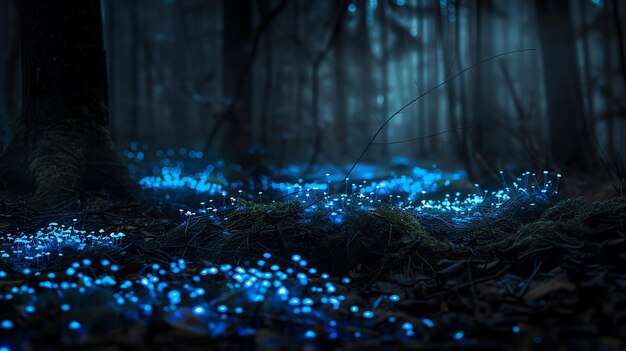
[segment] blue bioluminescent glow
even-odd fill
[[[21,318],[4,319],[1,324],[2,329],[21,329],[40,312],[50,310],[61,316],[61,329],[75,336],[93,328],[84,310],[98,296],[98,304],[104,304],[114,312],[137,319],[163,314],[173,324],[190,315],[201,322],[210,336],[220,336],[233,328],[240,335],[255,335],[254,328],[240,328],[258,315],[276,318],[297,318],[301,323],[296,332],[299,339],[328,338],[371,338],[368,327],[381,322],[403,338],[420,338],[439,329],[434,316],[390,315],[403,304],[406,291],[398,289],[365,298],[353,296],[349,290],[355,277],[334,277],[318,270],[301,249],[281,254],[267,252],[239,262],[193,262],[178,258],[170,261],[147,262],[131,268],[119,265],[112,256],[89,257],[84,254],[92,248],[105,252],[121,252],[127,244],[126,234],[117,230],[85,230],[77,219],[67,225],[54,222],[36,231],[1,230],[0,254],[5,267],[0,272],[0,279],[8,281],[19,274],[23,281],[19,287],[0,284],[0,299],[13,306]],[[180,227],[186,230],[205,217],[222,228],[225,235],[237,235],[225,213],[243,210],[253,202],[267,203],[288,200],[301,205],[300,221],[324,218],[329,228],[343,225],[355,211],[369,211],[384,207],[411,214],[425,224],[431,219],[462,227],[500,216],[510,207],[529,210],[551,203],[557,195],[562,176],[543,172],[538,175],[528,172],[512,178],[500,173],[501,183],[495,186],[468,185],[463,172],[446,172],[434,166],[427,168],[417,167],[407,160],[396,160],[398,167],[409,170],[409,175],[381,176],[376,168],[367,166],[344,181],[340,168],[316,169],[316,178],[290,180],[302,167],[292,166],[279,171],[283,179],[273,180],[268,177],[234,182],[225,176],[238,168],[221,162],[206,166],[199,172],[184,171],[190,162],[205,163],[204,154],[187,150],[169,150],[160,152],[163,157],[151,176],[141,166],[148,163],[147,151],[136,147],[128,152],[142,187],[153,189],[155,196],[171,195],[173,189],[190,190],[197,196],[206,196],[197,208],[180,208]],[[461,340],[468,336],[459,324],[449,339]],[[261,207],[270,218],[275,210]],[[514,325],[511,332],[520,333],[520,326]],[[174,160],[177,154],[185,160]],[[52,272],[45,269],[52,266],[56,267]]]
[[[183,153],[172,150],[157,152],[158,166],[153,167],[151,176],[143,165],[147,161],[131,158],[141,185],[145,188],[164,191],[166,200],[173,195],[167,190],[186,189],[209,197],[197,211],[181,211],[181,216],[188,221],[196,214],[218,214],[220,209],[241,207],[241,200],[264,202],[291,200],[300,202],[306,214],[311,215],[321,210],[325,211],[330,224],[343,225],[347,213],[351,211],[366,210],[382,205],[392,205],[404,211],[409,211],[419,219],[443,221],[453,226],[466,226],[498,216],[500,211],[512,207],[531,208],[551,203],[558,193],[561,175],[557,173],[555,182],[547,170],[537,174],[528,171],[510,179],[500,170],[501,185],[484,188],[477,184],[469,187],[463,171],[450,172],[442,170],[433,164],[429,167],[419,167],[406,158],[397,157],[392,160],[392,165],[407,170],[407,174],[395,174],[390,177],[378,167],[366,164],[359,165],[348,178],[343,179],[345,168],[333,166],[319,167],[310,172],[304,180],[302,173],[306,168],[298,165],[291,165],[279,170],[274,170],[274,179],[268,176],[252,177],[243,174],[240,166],[227,164],[221,161],[207,166],[205,159],[189,157],[190,151],[185,149]],[[236,173],[245,180],[231,181],[225,174]],[[228,218],[218,218],[226,224]],[[224,230],[225,236],[232,233],[228,230]]]
[[[398,294],[382,295],[370,301],[362,301],[362,306],[344,303],[352,280],[345,278],[335,278],[299,264],[304,258],[298,254],[295,260],[282,260],[268,253],[262,255],[264,260],[255,260],[239,265],[207,263],[199,266],[181,259],[175,260],[168,264],[146,263],[129,276],[127,270],[120,274],[118,267],[109,261],[99,264],[100,269],[94,270],[90,261],[81,260],[71,263],[72,275],[38,275],[36,270],[32,275],[40,278],[25,281],[19,289],[0,284],[0,299],[11,299],[15,306],[23,306],[27,318],[20,323],[28,323],[28,318],[45,303],[46,309],[54,309],[74,317],[65,324],[68,331],[89,331],[91,327],[83,306],[95,296],[93,292],[98,291],[98,303],[105,304],[114,311],[127,314],[131,311],[136,311],[135,318],[150,318],[158,308],[172,319],[177,318],[179,311],[187,310],[206,324],[210,330],[211,335],[219,335],[226,330],[224,323],[245,324],[241,319],[249,318],[258,312],[304,318],[312,325],[316,323],[326,326],[335,338],[339,337],[338,322],[342,325],[358,325],[373,320],[380,314],[384,315],[392,311],[399,298]],[[423,318],[424,327],[418,327],[411,321],[399,321],[398,330],[405,337],[416,337],[416,329],[435,327],[431,319]],[[317,332],[306,328],[301,334],[305,339],[318,338]],[[2,329],[19,328],[12,320],[4,319],[1,324]],[[360,332],[349,334],[355,338],[370,337]],[[389,323],[396,323],[396,317],[385,317]],[[329,318],[328,310],[337,311],[333,318]],[[48,295],[45,292],[58,292],[64,293]],[[269,261],[259,265],[258,261]],[[247,329],[247,334],[255,332]],[[77,304],[82,307],[73,308]],[[7,274],[3,279],[10,278]]]
[[[0,252],[3,262],[11,266],[28,266],[21,271],[25,275],[31,274],[31,267],[50,264],[52,260],[57,260],[63,258],[65,254],[94,248],[117,249],[122,247],[126,234],[119,232],[112,232],[108,233],[102,229],[95,231],[88,231],[76,228],[76,221],[71,225],[67,226],[52,222],[48,226],[33,233],[25,232],[2,232],[4,240],[0,243]],[[90,259],[85,259],[81,262],[76,262],[64,272],[68,275],[73,275],[77,267],[81,265],[86,266],[92,265]]]

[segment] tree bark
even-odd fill
[[[323,132],[320,120],[319,111],[319,98],[320,78],[319,71],[326,58],[334,48],[338,39],[341,35],[344,22],[347,10],[347,3],[341,0],[337,6],[337,13],[328,40],[313,60],[311,77],[312,76],[311,118],[314,129],[313,152],[309,160],[306,172],[310,172],[317,163],[319,155],[322,150],[322,146]]]
[[[345,71],[347,67],[345,60],[344,46],[346,42],[343,35],[337,39],[337,46],[335,50],[334,64],[333,67],[335,91],[335,102],[333,107],[334,113],[334,119],[336,127],[336,141],[339,147],[339,154],[346,156],[350,154],[348,130],[349,132],[349,124],[347,103],[348,97],[345,80]],[[346,29],[340,28],[341,32]]]
[[[565,166],[575,166],[585,168],[593,153],[591,139],[585,121],[582,93],[579,76],[573,29],[572,27],[569,2],[554,0],[536,0],[535,4],[537,12],[539,35],[548,109],[547,109],[550,128],[551,150],[555,163]]]
[[[250,164],[248,153],[252,145],[252,74],[246,74],[252,59],[251,43],[253,39],[252,18],[252,1],[246,0],[228,0],[224,2],[223,55],[223,92],[228,104],[234,103],[235,105],[227,109],[227,129],[223,142],[225,152],[229,160],[245,164]]]
[[[620,70],[622,75],[622,79],[626,89],[626,51],[624,43],[624,34],[618,5],[618,1],[614,0],[612,2],[613,21],[617,37],[617,41],[619,50],[620,64]]]
[[[19,3],[21,34],[22,88],[22,113],[16,133],[0,161],[0,178],[6,191],[34,194],[34,198],[48,204],[83,191],[105,190],[116,195],[129,195],[127,170],[118,160],[107,127],[108,120],[106,63],[104,50],[100,4],[98,0],[58,1],[23,0]]]
[[[141,100],[140,91],[140,77],[141,71],[139,55],[139,48],[146,44],[143,42],[140,44],[141,37],[139,31],[139,17],[138,10],[139,4],[134,1],[128,3],[130,7],[129,11],[131,24],[131,29],[130,38],[131,42],[130,59],[130,95],[129,99],[130,103],[129,107],[130,127],[130,132],[129,136],[131,141],[136,142],[139,140],[140,126],[140,117],[139,105]]]
[[[482,89],[483,67],[480,65],[475,68],[472,105],[472,120],[474,125],[478,127],[482,126],[483,119],[482,110],[483,94]],[[475,14],[474,51],[474,62],[479,62],[482,58],[483,44],[482,40],[483,4],[481,1],[475,1]],[[478,155],[484,155],[482,134],[480,130],[473,133],[472,144],[474,153],[473,158],[474,160]]]
[[[368,1],[364,0],[358,2],[359,14],[359,19],[358,32],[361,40],[360,45],[361,58],[359,59],[361,72],[360,76],[361,114],[361,119],[360,124],[363,141],[367,142],[371,136],[372,109],[373,107],[372,101],[373,97],[372,90],[372,65],[371,44],[368,21]]]
[[[470,180],[475,179],[475,173],[469,149],[471,145],[470,140],[469,132],[465,131],[461,132],[460,148],[462,152],[461,156],[467,173]],[[465,78],[461,75],[458,82],[460,109],[460,121],[463,126],[469,126],[468,108]],[[456,63],[456,67],[459,72],[465,68],[463,65],[463,59],[461,47],[461,10],[459,7],[455,24],[455,43]]]
[[[460,134],[465,131],[457,131],[459,126],[457,120],[455,104],[457,104],[454,84],[446,84],[446,96],[448,103],[447,115],[449,128],[452,130],[452,142],[455,155],[459,158],[463,158],[463,151],[461,147]],[[443,52],[443,60],[446,70],[443,79],[447,79],[449,74],[450,74],[449,69],[455,58],[451,55],[449,47],[450,43],[447,31],[444,33],[448,26],[448,17],[438,13],[436,16],[436,31],[437,41]],[[444,26],[444,18],[446,22],[445,29]]]
[[[12,126],[19,115],[20,109],[20,65],[19,22],[17,10],[17,1],[8,1],[6,6],[7,14],[7,28],[10,34],[8,50],[6,54],[6,70],[3,84],[5,90],[4,95],[6,107],[7,118]]]
[[[260,123],[260,144],[266,151],[269,147],[268,142],[268,127],[273,85],[273,49],[272,28],[268,28],[265,39],[265,72],[263,93]],[[259,6],[263,17],[266,17],[269,10],[264,8],[263,2],[259,1]]]
[[[385,2],[381,0],[378,11],[380,24],[380,41],[379,41],[381,53],[380,67],[381,73],[380,96],[383,97],[380,111],[381,111],[380,118],[385,119],[388,117],[389,104],[388,100],[389,80],[389,74],[388,70],[389,64],[389,51],[388,47],[389,43],[388,35],[387,10]],[[380,145],[381,153],[383,160],[389,159],[389,145],[387,144]],[[393,126],[388,126],[383,132],[383,141],[385,142],[389,140],[390,130]]]

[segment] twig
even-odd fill
[[[489,57],[471,65],[449,78],[443,81],[429,89],[422,94],[413,99],[404,105],[385,120],[375,133],[358,158],[347,173],[341,183],[346,180],[354,169],[364,156],[369,149],[373,144],[376,138],[388,124],[392,120],[399,114],[403,112],[407,108],[439,88],[470,70],[485,63],[493,60],[497,58],[509,55],[532,51],[536,51],[537,50],[532,48],[530,49],[523,49],[506,52]]]
[[[471,129],[485,129],[480,127],[475,127],[469,126],[471,127],[460,127],[446,130],[431,134],[418,137],[414,138],[396,141],[384,142],[375,142],[371,144],[373,145],[384,145],[397,144],[415,141],[433,137],[451,132],[460,130]]]

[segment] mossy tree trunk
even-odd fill
[[[16,132],[6,151],[0,160],[0,176],[1,184],[7,192],[32,194],[37,199],[46,201],[75,195],[81,192],[102,190],[119,195],[128,194],[128,171],[118,160],[108,129],[106,62],[104,48],[100,4],[98,0],[61,0],[57,1],[23,0],[19,2],[21,34],[22,83],[22,109]]]

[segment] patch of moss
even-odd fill
[[[328,209],[308,211],[297,201],[266,204],[246,203],[238,209],[221,213],[218,221],[205,216],[194,218],[162,236],[159,241],[162,250],[172,252],[177,257],[198,258],[212,260],[250,259],[265,251],[286,257],[295,253],[301,254],[316,267],[337,274],[352,271],[371,271],[384,266],[397,266],[410,259],[414,252],[427,257],[439,255],[450,250],[451,245],[430,236],[411,213],[396,207],[384,205],[370,210],[348,208],[341,223],[330,221]]]
[[[238,208],[222,212],[216,217],[198,216],[163,234],[152,246],[171,256],[218,261],[226,260],[231,261],[257,259],[262,252],[270,252],[280,257],[288,257],[296,252],[304,257],[316,267],[331,273],[370,276],[402,271],[413,262],[421,262],[428,266],[435,266],[439,259],[488,258],[523,261],[548,252],[556,260],[578,254],[586,244],[613,237],[618,230],[623,230],[626,219],[626,198],[620,198],[600,203],[590,203],[580,199],[562,201],[546,209],[517,210],[509,208],[501,214],[502,218],[469,228],[464,234],[470,238],[482,238],[486,242],[452,245],[450,241],[425,226],[409,211],[395,206],[383,205],[367,210],[347,206],[341,221],[330,221],[329,209],[308,210],[296,201],[265,204],[244,203]]]
[[[617,198],[610,201],[590,203],[582,199],[565,200],[546,210],[540,218],[536,221],[522,225],[519,229],[504,239],[482,248],[482,252],[495,252],[506,255],[511,258],[526,259],[542,253],[550,252],[555,260],[579,255],[586,245],[602,243],[602,241],[616,238],[618,231],[624,231],[626,220],[626,198]]]

